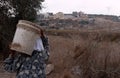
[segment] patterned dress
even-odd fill
[[[5,70],[9,71],[10,72],[17,72],[16,78],[46,78],[45,71],[45,69],[46,63],[45,63],[48,59],[49,55],[49,51],[48,38],[42,38],[43,44],[45,49],[44,51],[40,51],[34,50],[31,56],[24,54],[18,53],[16,57],[12,58],[8,58],[4,61],[5,63]]]

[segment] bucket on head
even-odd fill
[[[40,37],[39,33],[40,29],[40,26],[34,23],[28,21],[22,20],[20,20],[17,25],[16,31],[14,36],[13,41],[11,45],[11,48],[9,49],[13,50],[23,53],[30,55],[32,54],[34,46],[36,39]]]

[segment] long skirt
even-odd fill
[[[18,57],[18,61],[17,59],[15,63],[17,64],[14,64],[10,67],[13,67],[11,69],[12,71],[16,71],[17,73],[16,78],[46,78],[45,72],[45,68],[46,64],[45,63],[46,53],[43,52],[45,51],[33,51],[32,56],[27,56],[29,55],[20,54]],[[8,68],[10,68],[9,66]]]

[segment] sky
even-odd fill
[[[120,16],[120,0],[44,0],[46,1],[42,3],[43,9],[40,11],[43,13],[50,12],[55,13],[59,12],[68,13],[72,13],[74,11],[80,12],[81,11],[87,14],[98,14],[111,15],[115,15]]]

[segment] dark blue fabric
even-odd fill
[[[34,51],[31,57],[26,57],[18,72],[17,75],[17,77],[15,78],[46,78],[45,71],[45,65],[46,67],[45,60],[45,56],[46,56],[44,51]]]

